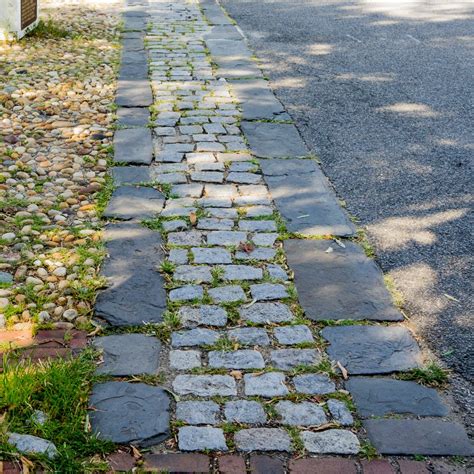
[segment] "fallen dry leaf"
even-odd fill
[[[197,222],[197,217],[195,212],[193,210],[189,215],[190,222],[192,226],[195,226]]]
[[[237,380],[241,380],[243,376],[241,371],[236,370],[232,370],[229,374]]]
[[[342,375],[345,381],[346,380],[348,379],[348,372],[342,364],[338,361],[337,360],[337,365],[338,367],[341,371]]]
[[[135,447],[136,446],[131,445],[132,453],[134,458],[137,459],[141,458],[142,456],[141,452]]]
[[[253,251],[255,249],[255,245],[253,243],[249,242],[243,242],[238,246],[239,250],[249,253]]]

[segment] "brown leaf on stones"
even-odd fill
[[[32,461],[31,461],[27,458],[23,456],[20,457],[20,458],[22,465],[22,474],[28,474],[32,471],[29,470],[34,468],[34,465]]]
[[[239,250],[249,253],[253,251],[255,249],[255,245],[253,243],[249,242],[243,242],[238,246]]]
[[[197,222],[197,217],[195,212],[193,210],[189,215],[190,222],[192,226],[195,226]]]
[[[236,370],[232,370],[229,374],[237,380],[241,380],[243,376],[241,371]]]
[[[348,372],[346,368],[339,362],[341,361],[337,361],[337,365],[338,367],[341,371],[342,375],[345,381],[346,380],[348,379]]]
[[[334,428],[339,426],[339,424],[331,422],[330,423],[326,423],[322,425],[313,427],[309,427],[314,431],[322,431],[330,428]]]
[[[141,452],[135,447],[136,446],[131,445],[132,453],[134,458],[136,459],[140,459],[142,456]]]

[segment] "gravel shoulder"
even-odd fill
[[[435,4],[413,9],[359,1],[225,1],[221,2],[243,30],[260,59],[273,89],[295,121],[305,141],[320,158],[324,170],[351,214],[358,218],[376,249],[378,262],[403,294],[412,325],[428,352],[432,350],[453,372],[453,392],[472,431],[473,383],[474,378],[472,316],[472,241],[469,237],[472,226],[472,138],[468,125],[472,123],[473,81],[468,33],[472,28],[472,12],[466,4],[455,4],[443,9]]]

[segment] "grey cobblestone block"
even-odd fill
[[[178,312],[179,317],[184,327],[189,328],[195,327],[199,325],[220,326],[225,326],[227,322],[227,315],[226,310],[218,306],[206,305],[196,307],[186,306],[181,307]]]
[[[194,166],[196,172],[211,171],[215,172],[217,171],[221,172],[225,171],[225,167],[223,163],[215,162],[211,162],[213,163],[199,163],[195,164],[195,168]]]
[[[257,196],[268,197],[269,195],[268,190],[266,186],[262,184],[260,185],[253,184],[251,185],[247,185],[241,184],[238,186],[239,192],[239,194],[243,196]]]
[[[263,217],[270,216],[273,214],[274,210],[272,207],[268,206],[260,205],[250,207],[246,208],[246,217]]]
[[[327,419],[323,408],[314,403],[308,402],[294,403],[290,401],[280,401],[275,405],[275,409],[281,417],[281,423],[286,425],[299,426],[318,426],[326,423]]]
[[[246,231],[257,232],[272,232],[277,230],[276,225],[274,221],[264,220],[239,220],[239,229]]]
[[[207,208],[206,211],[210,216],[217,218],[234,219],[238,217],[237,209],[233,208]]]
[[[195,328],[197,329],[185,330],[172,333],[171,338],[171,343],[172,347],[200,346],[201,345],[211,345],[215,343],[219,337],[219,333],[215,331],[209,329],[201,328]]]
[[[236,383],[234,378],[228,375],[178,375],[173,382],[173,391],[180,395],[193,395],[202,397],[221,396],[233,396],[237,395]]]
[[[229,219],[205,218],[200,218],[197,224],[197,228],[203,230],[214,230],[221,231],[232,230],[234,224],[233,220]]]
[[[227,264],[232,262],[232,260],[230,252],[224,249],[216,248],[191,248],[195,264]]]
[[[306,366],[313,365],[321,361],[321,355],[314,349],[281,349],[277,350],[271,351],[271,357],[272,365],[283,370],[289,370],[298,366]]]
[[[183,173],[165,173],[161,174],[157,173],[153,175],[153,180],[158,183],[163,184],[174,184],[187,183],[187,179],[185,174]]]
[[[158,136],[174,136],[176,135],[176,131],[174,127],[155,127],[154,129],[154,133]]]
[[[202,299],[204,294],[203,288],[198,285],[187,285],[182,287],[174,289],[169,292],[169,299],[172,301],[189,301],[197,299]]]
[[[172,190],[172,194],[181,197],[190,197],[199,198],[202,194],[204,187],[200,184],[195,183],[191,184],[187,184],[177,185],[173,186]]]
[[[207,243],[210,245],[216,245],[225,246],[234,245],[238,245],[247,241],[247,232],[231,231],[215,231],[207,233]]]
[[[227,334],[230,339],[235,340],[241,344],[245,345],[254,346],[267,346],[270,344],[270,340],[265,330],[261,328],[252,328],[244,327],[242,328],[237,328],[229,330]]]
[[[325,454],[357,454],[360,449],[360,444],[356,435],[349,431],[337,429],[332,429],[321,432],[315,432],[305,431],[300,434],[305,447],[310,453]]]
[[[168,234],[168,243],[173,245],[194,246],[200,246],[203,242],[203,233],[198,231],[190,231],[186,232],[174,232]]]
[[[342,401],[335,399],[329,399],[327,402],[327,406],[332,416],[336,422],[343,426],[351,426],[354,422],[353,417],[346,404]]]
[[[247,161],[238,161],[234,162],[231,162],[231,163],[229,167],[229,172],[250,172],[259,167],[254,164],[254,163]]]
[[[233,198],[238,194],[236,185],[227,185],[205,184],[205,195],[208,197],[222,197]]]
[[[285,376],[283,373],[275,372],[269,372],[261,375],[247,374],[244,375],[244,382],[245,386],[244,391],[245,395],[250,396],[255,395],[270,398],[277,396],[286,396],[290,392],[285,384]]]
[[[288,297],[286,287],[280,284],[275,284],[263,283],[263,284],[250,285],[250,291],[253,299],[259,301],[266,301],[270,300],[283,299]]]
[[[305,325],[296,325],[292,326],[288,326],[276,327],[274,330],[274,335],[277,340],[279,344],[289,345],[313,342],[314,340],[313,336],[309,327]]]
[[[250,206],[261,205],[268,206],[272,204],[272,202],[269,196],[261,196],[255,195],[251,196],[245,195],[240,195],[236,197],[235,196],[234,201],[235,205],[240,206]]]
[[[137,107],[119,107],[117,111],[117,122],[119,126],[126,127],[146,127],[149,121],[150,117],[149,111],[145,108]]]
[[[212,277],[211,272],[209,266],[204,266],[182,265],[177,267],[172,278],[177,281],[188,282],[208,282],[212,281]]]
[[[235,258],[241,260],[253,260],[266,261],[270,260],[274,258],[276,254],[276,250],[269,248],[256,248],[250,252],[240,251],[235,252]]]
[[[204,153],[200,152],[202,153],[187,153],[186,155],[186,159],[189,164],[208,163],[216,162],[216,158],[214,154],[212,153]]]
[[[247,308],[241,308],[239,312],[242,319],[256,323],[262,324],[269,323],[278,323],[291,321],[295,318],[288,306],[282,303],[274,302],[270,302],[268,303],[256,303]]]
[[[229,286],[218,287],[209,289],[208,293],[212,300],[216,303],[223,303],[230,302],[245,301],[246,299],[245,293],[241,287],[237,285],[227,285]]]
[[[236,351],[213,351],[209,352],[209,366],[217,368],[244,369],[260,369],[266,367],[262,355],[257,350],[238,350]]]
[[[179,428],[178,434],[178,446],[181,451],[202,451],[207,450],[226,451],[228,450],[222,429],[207,427],[202,427],[187,426]]]
[[[196,143],[196,150],[199,151],[209,151],[216,152],[225,151],[225,146],[219,143],[215,142],[200,142]]]
[[[204,197],[196,201],[197,204],[202,207],[207,208],[211,207],[228,208],[232,207],[232,199],[223,197],[221,198],[208,198]]]
[[[268,264],[266,268],[270,277],[274,279],[285,281],[289,279],[287,274],[285,270],[280,266],[275,264]]]
[[[164,217],[169,217],[176,218],[180,217],[182,218],[189,217],[190,213],[192,212],[196,212],[197,209],[193,207],[170,206],[168,206],[167,204],[167,207],[161,212],[161,216]]]
[[[220,409],[218,404],[212,401],[183,401],[181,402],[177,402],[176,407],[176,419],[183,421],[191,425],[212,424],[216,424],[218,421],[218,417]]]
[[[251,161],[253,157],[248,153],[216,153],[217,161],[222,162],[230,162],[232,163],[237,162],[246,162]]]
[[[269,246],[267,247],[273,246],[275,242],[278,237],[278,233],[260,233],[256,234],[253,234],[251,237],[252,242],[256,245],[261,246]]]
[[[164,221],[162,225],[165,232],[169,232],[180,231],[186,230],[188,226],[187,222],[183,220],[177,219],[178,220]],[[178,263],[187,263],[187,260],[183,262],[175,262]]]
[[[292,381],[296,391],[300,393],[315,395],[321,395],[331,393],[336,391],[335,383],[331,381],[327,375],[319,374],[304,374],[295,376]]]
[[[261,404],[255,401],[241,400],[230,401],[225,404],[224,411],[225,417],[227,422],[232,422],[250,424],[259,424],[266,423],[267,417],[265,412]]]
[[[244,265],[227,265],[223,267],[224,272],[222,279],[232,281],[243,281],[258,280],[263,278],[263,273],[262,269],[250,266]]]
[[[288,452],[292,451],[291,443],[291,439],[286,430],[275,428],[251,428],[239,431],[235,434],[234,439],[237,450],[246,452],[253,451],[279,451]]]
[[[239,183],[240,184],[254,184],[261,183],[262,179],[261,175],[253,173],[243,172],[230,172],[227,177],[227,182]]]
[[[188,370],[197,367],[201,367],[201,354],[199,351],[191,350],[171,350],[169,354],[169,359],[170,367],[177,370]]]
[[[222,183],[224,180],[224,174],[221,172],[207,171],[197,172],[191,172],[190,176],[193,181],[203,182],[210,183]]]

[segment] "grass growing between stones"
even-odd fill
[[[99,457],[92,459],[93,456],[107,453],[113,449],[113,443],[99,440],[91,433],[87,413],[88,399],[96,366],[94,362],[95,353],[89,349],[76,358],[55,360],[34,364],[28,361],[18,361],[10,357],[5,357],[3,371],[0,375],[0,411],[1,415],[0,450],[2,459],[20,459],[20,455],[7,442],[7,432],[25,433],[47,439],[54,443],[58,450],[58,456],[51,460],[43,456],[31,457],[46,470],[53,472],[100,472],[104,464]],[[38,409],[46,414],[46,421],[42,424],[34,421],[34,414]]]
[[[397,378],[404,380],[415,381],[427,386],[441,388],[446,386],[449,382],[448,371],[439,366],[435,362],[431,362],[424,367],[415,368],[405,373],[397,374]]]

